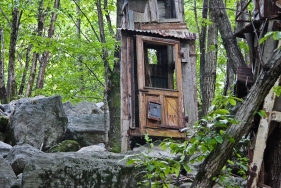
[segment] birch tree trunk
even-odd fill
[[[3,30],[4,29],[0,28],[0,103],[7,103],[6,93],[5,84],[4,65],[4,57],[5,53],[4,36]]]
[[[207,49],[204,68],[204,72],[200,74],[204,74],[203,78],[205,78],[201,81],[202,89],[202,114],[203,116],[207,115],[209,107],[210,107],[215,94],[216,73],[217,59],[217,53],[218,33],[218,29],[216,21],[215,23],[215,18],[214,13],[215,9],[211,8],[209,10],[209,19],[212,23],[212,24],[208,26],[207,43]]]
[[[8,74],[7,87],[6,93],[7,95],[8,101],[15,99],[17,96],[17,87],[15,75],[15,58],[16,46],[18,34],[19,25],[22,12],[19,12],[19,8],[18,7],[14,7],[12,14],[12,18],[11,33],[10,37],[9,54]]]
[[[42,60],[40,61],[40,65],[37,79],[36,88],[39,89],[43,89],[44,84],[45,72],[47,64],[49,59],[49,55],[50,55],[48,51],[44,51],[42,55]],[[56,11],[53,11],[51,18],[50,24],[48,32],[48,38],[52,38],[54,34],[55,27],[54,25],[57,18],[57,14]],[[60,4],[60,0],[55,0],[54,5],[54,9],[58,9]]]
[[[26,97],[30,97],[32,93],[33,86],[36,74],[37,63],[38,57],[39,59],[39,54],[35,52],[33,54],[32,60],[32,64],[30,70],[30,74],[28,84],[26,90]],[[44,0],[42,0],[39,2],[38,11],[38,22],[37,31],[37,35],[41,37],[42,35],[45,20],[44,7]]]

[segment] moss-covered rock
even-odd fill
[[[9,119],[8,118],[4,116],[0,116],[0,131],[4,132],[6,129]]]
[[[62,142],[57,145],[54,146],[50,148],[47,152],[48,153],[65,152],[75,152],[79,150],[80,148],[80,146],[76,141],[72,140],[66,140]]]

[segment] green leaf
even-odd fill
[[[228,163],[232,165],[234,165],[234,162],[230,160],[227,160]]]
[[[190,173],[192,172],[192,171],[188,164],[184,164],[183,166],[186,171]]]
[[[223,114],[224,115],[229,114],[229,111],[225,109],[219,109],[214,112],[218,114]]]
[[[268,32],[264,35],[265,36],[260,39],[259,44],[261,44],[266,41],[269,37],[273,35],[273,32]]]
[[[153,169],[154,170],[155,167],[153,165],[149,164],[147,167],[147,169],[150,173]]]
[[[223,141],[222,137],[220,136],[216,136],[215,139],[217,142],[221,144]]]
[[[263,110],[258,111],[260,112],[256,112],[262,117],[267,117],[267,115],[265,111]]]
[[[275,31],[273,34],[273,38],[274,40],[278,40],[281,39],[281,32],[279,31]]]
[[[233,106],[237,105],[236,104],[236,101],[233,99],[228,99],[228,102]]]

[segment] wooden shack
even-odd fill
[[[122,38],[121,43],[121,122],[122,144],[122,151],[127,151],[130,147],[130,142],[136,138],[142,137],[147,133],[150,137],[163,138],[170,137],[184,139],[186,138],[186,131],[197,119],[196,74],[196,61],[195,44],[196,34],[189,32],[184,19],[183,4],[183,0],[125,0],[123,7],[123,21],[121,31]]]

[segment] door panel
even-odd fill
[[[183,108],[182,85],[181,62],[179,55],[179,42],[175,40],[166,39],[137,35],[136,40],[137,51],[138,81],[139,112],[140,122],[140,130],[142,134],[148,133],[152,136],[165,136],[170,135],[174,137],[183,137],[186,135],[176,130],[183,128]]]

